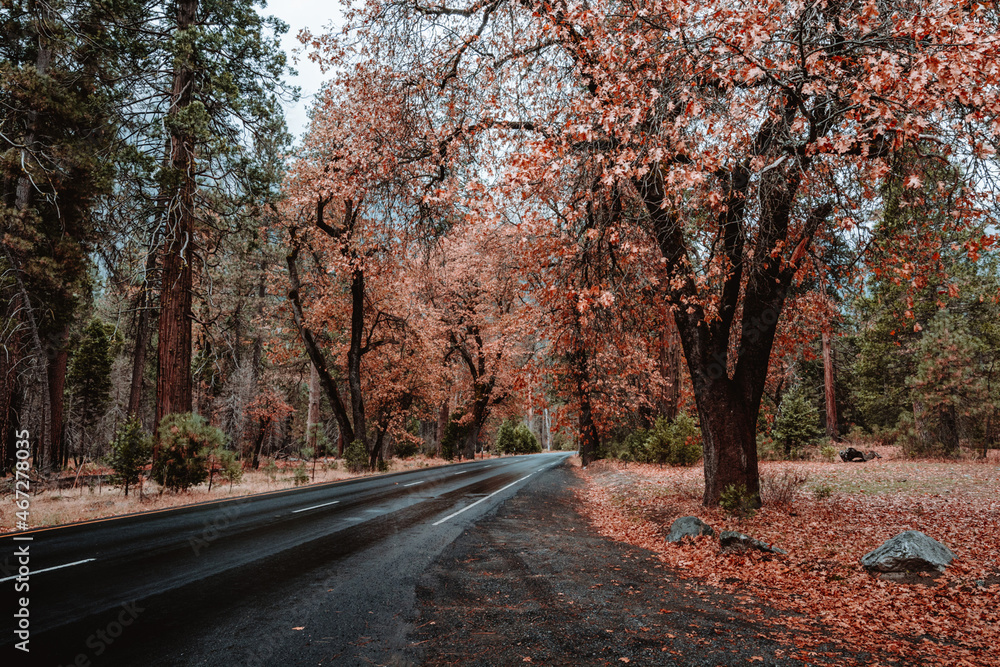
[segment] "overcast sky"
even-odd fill
[[[282,46],[288,55],[292,65],[299,73],[297,77],[291,77],[289,83],[301,87],[301,98],[297,104],[285,104],[287,124],[290,132],[298,139],[306,129],[307,121],[307,110],[325,78],[316,64],[303,57],[294,62],[293,50],[301,46],[297,39],[298,32],[307,27],[316,34],[332,22],[340,23],[340,3],[336,0],[270,0],[264,9],[260,10],[262,14],[276,16],[289,24],[289,31],[283,36]]]

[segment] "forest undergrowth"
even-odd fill
[[[866,463],[770,462],[761,463],[762,487],[798,478],[791,502],[763,507],[751,516],[740,517],[700,504],[703,487],[702,468],[676,468],[600,461],[579,472],[588,481],[581,504],[590,521],[603,535],[654,551],[667,566],[693,586],[708,585],[736,594],[772,633],[786,634],[791,649],[789,655],[809,664],[829,663],[831,642],[886,661],[878,664],[1000,665],[995,649],[1000,636],[1000,452],[992,451],[986,461],[904,460],[887,447],[882,459]],[[890,582],[868,575],[859,558],[903,530],[919,530],[948,546],[958,556],[946,573],[927,584]],[[721,553],[717,536],[722,530],[736,530],[789,551],[785,556],[755,552],[731,554]],[[664,540],[674,519],[695,514],[714,527],[715,535],[672,545]]]

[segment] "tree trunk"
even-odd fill
[[[718,216],[719,249],[731,267],[724,278],[718,297],[717,313],[709,317],[703,306],[704,295],[691,272],[683,222],[669,202],[661,171],[655,168],[633,182],[643,199],[668,274],[674,275],[667,288],[668,296],[674,304],[689,304],[673,312],[690,373],[701,422],[705,459],[705,505],[717,505],[721,491],[732,485],[743,485],[751,495],[759,492],[755,427],[778,323],[789,287],[806,253],[813,235],[832,210],[832,204],[822,203],[810,212],[794,237],[790,237],[792,213],[802,174],[810,158],[800,158],[763,175],[753,257],[747,256],[746,202],[751,180],[747,165],[738,165],[719,178],[724,205]],[[738,334],[735,349],[730,349],[733,332]]]
[[[307,419],[307,429],[306,446],[312,449],[315,457],[317,453],[318,433],[320,425],[319,419],[320,403],[320,385],[319,374],[315,366],[310,363],[309,395],[309,399]]]
[[[671,421],[676,419],[680,405],[680,389],[682,352],[677,328],[671,315],[660,333],[659,360],[660,372],[665,384],[661,397],[659,409],[660,415]]]
[[[830,336],[825,330],[822,334],[822,346],[824,373],[824,382],[826,417],[826,435],[834,440],[838,440],[838,424],[835,391],[834,374]]]
[[[328,370],[325,359],[312,332],[306,325],[301,300],[301,284],[298,273],[297,260],[299,250],[293,234],[292,250],[286,258],[290,285],[288,298],[292,306],[293,316],[298,332],[313,366],[317,370],[320,382],[332,406],[339,430],[338,456],[342,457],[345,439],[349,444],[355,440],[355,433],[338,388],[336,381]]]
[[[733,382],[727,378],[721,378],[696,393],[696,401],[699,415],[704,452],[704,460],[706,487],[704,496],[706,504],[717,503],[721,493],[730,487],[742,487],[759,502],[759,478],[757,473],[756,424],[757,413],[750,414],[746,402],[737,390]]]
[[[362,342],[364,326],[364,272],[359,268],[355,268],[352,275],[351,291],[352,299],[351,324],[351,340],[348,355],[348,380],[351,398],[351,403],[354,433],[354,438],[368,445],[367,441],[365,407],[362,391],[360,365],[362,352]]]
[[[439,409],[436,439],[436,454],[439,458],[442,454],[441,445],[449,420],[450,413],[449,408],[449,402],[447,398],[442,403]]]
[[[46,370],[48,380],[49,402],[51,410],[49,428],[49,446],[50,466],[58,470],[66,464],[68,455],[64,434],[64,394],[68,357],[67,345],[69,333],[67,325],[53,340],[54,349],[47,350],[48,356]]]
[[[196,187],[195,145],[191,130],[179,124],[172,129],[170,139],[170,164],[175,183],[167,198],[165,236],[163,249],[162,284],[159,325],[156,421],[158,425],[166,414],[190,412],[192,408],[192,306],[193,262],[195,246],[194,229],[194,200]],[[194,66],[190,56],[175,60],[169,117],[178,118],[193,102]],[[175,35],[191,29],[195,25],[198,0],[180,0],[177,5]]]
[[[954,405],[950,403],[943,407],[940,412],[939,431],[938,438],[943,448],[943,453],[949,456],[953,455],[959,450],[959,438],[957,413]]]
[[[153,237],[146,263],[146,270],[137,301],[138,314],[135,335],[135,344],[133,350],[133,360],[128,408],[128,414],[132,416],[139,416],[142,400],[145,371],[149,345],[152,303],[150,296],[151,285],[150,278],[155,268],[158,243],[158,231]]]
[[[18,372],[20,363],[21,349],[19,332],[15,330],[5,344],[5,349],[0,351],[0,430],[0,476],[5,475],[14,469],[16,452],[14,433],[19,429],[17,410],[19,401],[18,396],[22,389],[18,380]]]
[[[569,356],[569,365],[573,377],[579,404],[578,421],[581,441],[579,448],[582,465],[587,466],[595,459],[598,453],[600,443],[597,429],[593,417],[593,411],[589,393],[590,379],[587,354],[582,345],[581,332],[577,321],[576,339],[574,343],[576,348]]]

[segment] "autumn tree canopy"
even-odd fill
[[[349,13],[350,28],[345,33],[312,38],[318,53],[368,79],[399,81],[391,94],[420,110],[420,126],[408,126],[420,139],[402,151],[436,169],[437,186],[426,199],[459,198],[456,183],[473,178],[505,192],[528,238],[568,216],[592,216],[600,229],[639,223],[659,249],[658,292],[670,305],[687,360],[704,437],[707,503],[716,502],[722,489],[735,483],[757,492],[756,423],[775,339],[792,288],[811,264],[824,261],[816,251],[818,239],[840,234],[863,237],[895,155],[907,150],[964,168],[964,182],[944,227],[983,228],[990,212],[986,166],[996,144],[997,17],[983,5],[954,3],[768,2],[749,7],[725,0],[705,3],[428,2],[372,1]],[[531,198],[555,190],[577,205],[554,210]],[[903,179],[907,188],[920,188],[923,174],[915,170]],[[591,173],[601,189],[579,178]]]

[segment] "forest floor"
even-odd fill
[[[790,503],[766,506],[748,518],[734,518],[718,508],[702,507],[703,475],[702,468],[674,468],[600,461],[579,472],[588,483],[578,493],[582,510],[601,535],[655,552],[662,565],[687,579],[735,596],[765,624],[779,623],[796,649],[791,655],[811,664],[821,664],[831,645],[882,656],[886,664],[1000,665],[1000,530],[1000,452],[992,451],[986,461],[903,460],[891,447],[880,451],[884,458],[864,463],[820,462],[761,462],[762,486],[773,494],[783,490],[791,493]],[[874,578],[859,565],[861,557],[901,531],[920,530],[948,546],[958,556],[946,573],[930,583],[897,583]],[[783,556],[753,552],[743,555],[722,554],[717,539],[722,530],[737,530],[789,551]],[[715,528],[716,535],[673,545],[664,540],[674,519],[695,514]],[[845,664],[840,656],[831,662]]]
[[[60,488],[55,488],[57,480],[48,478],[44,491],[32,480],[29,525],[33,528],[65,524],[107,517],[158,510],[230,498],[254,495],[295,488],[294,470],[300,462],[278,461],[276,470],[269,474],[264,469],[245,471],[241,482],[231,485],[216,474],[210,491],[207,481],[184,492],[160,492],[156,484],[147,481],[142,497],[134,487],[127,498],[121,489],[106,483],[112,470],[91,465],[84,468],[78,478],[74,471],[65,473],[58,480]],[[306,470],[310,477],[308,483],[298,486],[335,482],[365,475],[384,474],[447,464],[445,459],[418,456],[405,459],[391,459],[387,473],[349,473],[341,461],[318,459],[314,475],[311,461],[307,462]],[[13,531],[17,506],[12,502],[0,502],[0,534]],[[4,480],[2,497],[13,498],[13,480]]]

